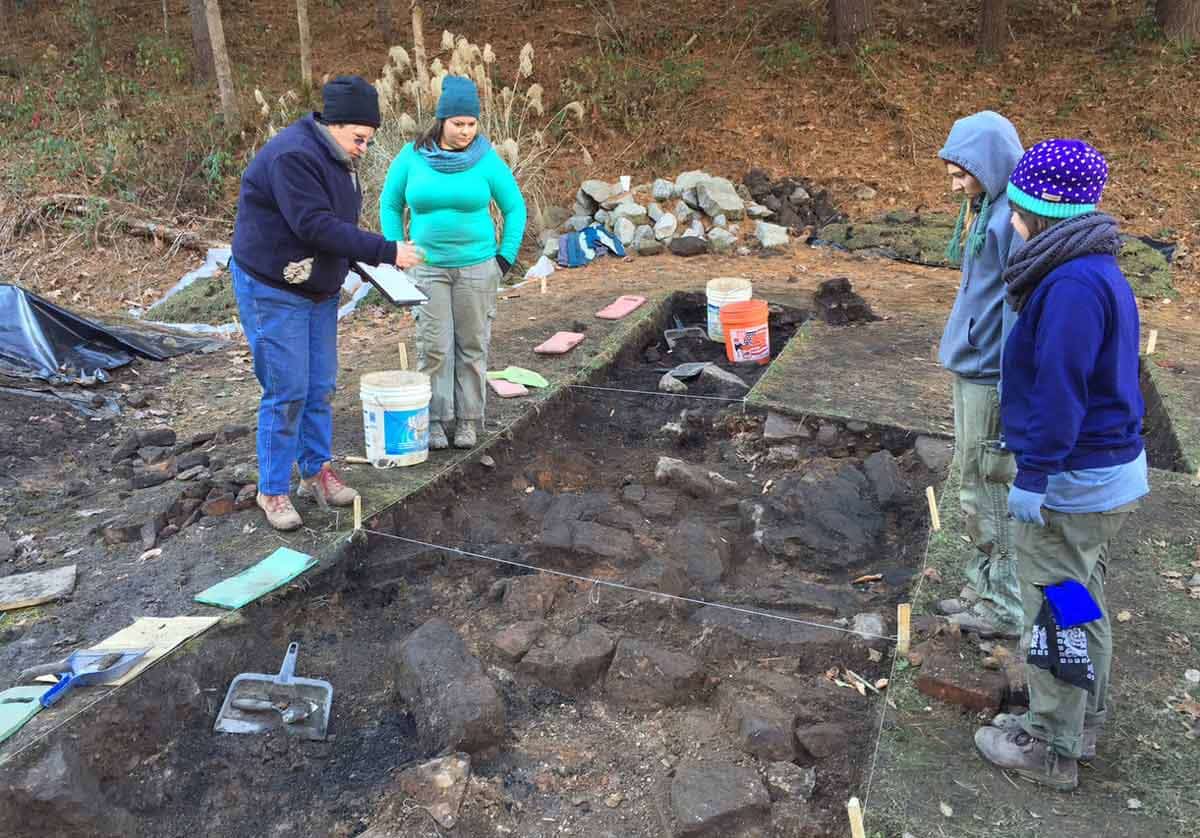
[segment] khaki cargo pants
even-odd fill
[[[1024,617],[1021,650],[1028,650],[1032,629],[1043,603],[1042,587],[1072,579],[1084,584],[1102,612],[1102,617],[1081,626],[1087,638],[1088,652],[1095,672],[1094,693],[1062,681],[1048,671],[1031,665],[1026,666],[1031,706],[1023,721],[1026,732],[1049,743],[1052,750],[1075,759],[1080,757],[1084,726],[1099,728],[1105,722],[1112,650],[1112,637],[1104,588],[1109,544],[1138,505],[1136,501],[1106,512],[1084,513],[1066,513],[1042,508],[1045,527],[1019,522],[1014,523]]]
[[[953,386],[955,430],[955,458],[961,477],[960,504],[965,520],[966,531],[972,542],[973,551],[964,569],[968,584],[993,607],[999,620],[1015,628],[1022,624],[1022,604],[1011,538],[1012,523],[1008,518],[1007,495],[1016,471],[1015,460],[1011,454],[998,448],[1000,433],[999,393],[995,385],[976,383],[955,375]]]

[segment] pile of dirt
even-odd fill
[[[774,212],[773,222],[799,232],[807,228],[815,229],[844,220],[846,216],[833,205],[828,191],[817,186],[808,179],[797,176],[785,176],[773,182],[765,170],[753,168],[745,176],[742,181],[755,201]]]
[[[955,224],[955,216],[945,213],[928,213],[900,210],[886,213],[864,223],[842,220],[823,226],[812,243],[833,245],[848,251],[878,255],[898,260],[937,267],[951,267],[945,255]],[[1137,296],[1143,298],[1175,297],[1176,293],[1172,280],[1171,266],[1166,256],[1160,249],[1135,236],[1123,236],[1125,244],[1119,258],[1121,267]]]
[[[230,275],[227,270],[221,270],[212,277],[198,279],[168,298],[151,307],[146,314],[146,319],[156,322],[171,323],[197,323],[217,325],[233,322],[238,312]]]

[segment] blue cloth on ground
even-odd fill
[[[1085,586],[1076,580],[1066,580],[1055,585],[1047,586],[1043,589],[1046,600],[1050,603],[1057,625],[1063,629],[1069,629],[1103,617],[1103,613]]]
[[[624,247],[612,232],[599,226],[589,226],[582,231],[563,234],[559,239],[559,250],[557,260],[559,266],[572,268],[584,266],[599,256],[609,253],[623,258],[626,254]]]

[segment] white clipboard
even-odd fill
[[[392,304],[398,306],[422,305],[429,299],[418,289],[404,272],[392,265],[384,264],[371,266],[355,261],[350,265],[363,279],[369,282]]]

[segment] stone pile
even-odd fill
[[[828,224],[845,221],[846,217],[833,206],[827,190],[820,189],[808,180],[800,177],[785,177],[773,182],[765,171],[758,169],[751,169],[744,178],[744,185],[754,202],[770,210],[772,221],[798,234],[807,229],[816,230]]]

